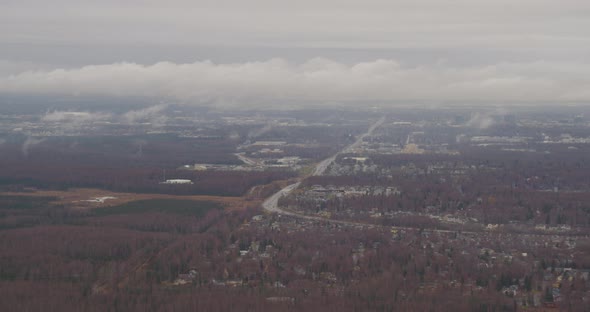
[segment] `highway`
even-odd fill
[[[238,157],[239,159],[240,160],[246,164],[251,166],[255,166],[259,165],[258,162],[252,159],[245,156],[244,153],[235,153],[234,155]]]
[[[300,185],[300,181],[289,185],[285,187],[268,198],[263,202],[262,207],[269,212],[278,213],[286,215],[300,216],[292,212],[286,211],[278,207],[278,201],[280,197],[285,196],[289,194]]]
[[[337,224],[352,226],[373,227],[382,227],[382,225],[378,225],[352,221],[337,220],[316,216],[311,216],[280,208],[277,201],[283,196],[287,196],[293,191],[298,188],[305,176],[298,177],[298,181],[283,188],[266,199],[262,204],[263,209],[271,213],[277,213],[282,215],[294,217],[302,219]],[[375,129],[384,122],[384,118],[381,118],[369,128],[367,132],[358,137],[356,141],[339,152],[317,164],[314,171],[311,175],[316,176],[322,175],[338,155],[349,152],[360,146],[364,138],[371,135]],[[452,233],[461,232],[465,234],[471,234],[492,233],[494,232],[478,231],[453,230],[433,229],[424,229],[431,232],[446,233]],[[415,230],[418,228],[399,226],[387,226],[387,228],[401,230]],[[553,234],[542,234],[540,235],[561,236],[573,236],[588,237],[588,235],[572,235],[551,233]],[[529,236],[537,236],[540,234],[526,233],[506,233],[511,234]]]
[[[341,154],[350,152],[362,145],[363,139],[369,136],[373,133],[375,129],[382,125],[386,118],[383,117],[369,127],[368,131],[358,137],[356,141],[350,145],[349,145],[339,152],[317,164],[315,169],[312,175],[317,176],[323,175],[326,170],[329,166],[336,158],[337,156]]]
[[[278,201],[280,197],[288,195],[299,186],[301,182],[305,177],[299,177],[298,182],[289,185],[280,190],[268,198],[263,202],[262,206],[266,211],[286,215],[307,219],[321,221],[352,225],[362,225],[366,226],[368,224],[334,220],[312,216],[308,216],[285,210],[280,208],[278,204]],[[311,175],[314,176],[322,176],[327,169],[335,160],[338,155],[349,152],[358,147],[361,146],[363,139],[372,134],[374,130],[380,126],[386,119],[383,117],[370,126],[367,132],[359,136],[355,142],[347,146],[342,150],[330,157],[319,162]]]

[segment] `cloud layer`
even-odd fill
[[[326,59],[313,59],[303,63],[291,63],[281,59],[272,59],[267,61],[226,64],[217,64],[207,61],[184,64],[165,62],[148,65],[130,63],[90,66],[66,70],[62,69],[47,71],[28,71],[15,75],[0,77],[0,93],[137,96],[144,96],[175,99],[186,102],[202,102],[223,101],[232,103],[253,102],[267,103],[277,101],[342,101],[373,100],[394,102],[413,101],[441,102],[448,101],[493,102],[579,102],[590,101],[590,64],[536,62],[522,63],[500,63],[495,65],[468,67],[453,67],[443,63],[427,66],[405,66],[393,60],[378,60],[353,64],[345,64]]]
[[[447,0],[321,0],[280,1],[262,0],[239,1],[231,0],[132,0],[128,1],[110,0],[8,0],[0,2],[0,93],[35,93],[125,95],[170,98],[189,103],[210,103],[230,105],[276,104],[280,101],[299,102],[336,102],[357,100],[447,102],[585,102],[590,100],[590,0]]]
[[[0,25],[13,26],[0,28],[0,37],[10,42],[45,43],[49,42],[123,44],[134,42],[147,42],[159,44],[191,43],[206,44],[250,44],[270,46],[373,47],[489,47],[511,49],[555,49],[588,48],[590,43],[587,36],[590,23],[587,17],[590,5],[587,0],[477,0],[367,0],[363,1],[343,0],[315,0],[283,1],[255,0],[246,1],[222,0],[117,1],[113,0],[94,1],[88,0],[7,0],[0,5]]]

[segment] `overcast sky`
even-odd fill
[[[417,101],[442,102],[464,101],[479,102],[590,102],[590,1],[584,0],[365,0],[361,1],[333,0],[166,1],[108,0],[0,0],[0,93],[26,93],[126,95],[145,95],[199,102],[222,100],[236,102],[296,100],[331,101],[372,99],[390,102]]]

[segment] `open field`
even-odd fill
[[[81,209],[92,209],[104,207],[118,206],[126,203],[145,200],[162,199],[168,199],[198,201],[208,201],[221,204],[225,209],[234,210],[238,210],[244,207],[246,203],[249,205],[256,205],[259,200],[242,197],[232,197],[199,195],[183,195],[149,194],[121,193],[97,189],[82,188],[78,189],[72,189],[63,191],[59,190],[33,190],[29,192],[0,192],[0,196],[9,196],[46,197],[50,197],[55,199],[54,203],[70,208]],[[103,202],[95,199],[99,199],[104,198]]]

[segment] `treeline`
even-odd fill
[[[144,213],[130,206],[122,211],[82,212],[63,217],[66,223],[0,231],[0,294],[6,311],[42,309],[46,311],[193,311],[255,310],[270,311],[426,311],[439,309],[457,311],[516,311],[522,303],[533,305],[532,297],[511,298],[501,293],[502,288],[517,284],[522,292],[546,292],[544,278],[551,268],[569,265],[580,269],[589,268],[588,245],[579,244],[575,263],[565,261],[571,250],[533,245],[530,241],[501,234],[483,239],[457,233],[440,233],[417,230],[394,233],[385,228],[364,229],[284,219],[276,216],[265,216],[259,221],[252,220],[260,211],[258,206],[229,212],[213,209],[197,216],[188,216],[183,209],[147,209]],[[590,288],[587,282],[577,276],[562,285],[563,302],[575,302]],[[517,257],[509,261],[493,249],[529,253],[529,257]],[[172,285],[178,278],[191,270],[195,272],[186,285]],[[581,311],[585,305],[574,305],[571,311]],[[164,207],[166,203],[150,203]]]
[[[114,166],[129,167],[150,167],[175,168],[185,164],[204,163],[227,164],[241,164],[238,158],[233,154],[238,141],[219,136],[196,138],[187,138],[164,134],[156,134],[152,135],[116,136],[45,137],[32,139],[23,137],[14,137],[8,138],[6,143],[2,145],[2,153],[0,157],[3,161],[38,162],[44,162],[48,164],[64,162],[85,166],[91,166],[110,167]]]
[[[477,219],[484,224],[507,224],[511,222],[531,223],[551,226],[564,225],[575,227],[590,227],[590,196],[585,192],[564,192],[542,191],[523,188],[515,188],[504,186],[496,186],[488,180],[486,174],[474,174],[468,177],[456,179],[450,176],[431,175],[427,176],[419,176],[409,179],[401,175],[390,178],[377,178],[346,176],[311,177],[302,185],[308,189],[314,185],[333,186],[341,188],[362,187],[379,188],[393,187],[400,191],[400,194],[386,195],[384,191],[380,195],[366,194],[343,196],[330,195],[326,197],[300,196],[296,193],[289,197],[281,199],[281,205],[294,207],[312,213],[328,211],[346,218],[348,211],[366,213],[370,211],[381,214],[398,212],[427,213],[438,215],[453,215]]]
[[[361,194],[342,197],[334,195],[320,198],[312,196],[292,196],[281,201],[282,205],[290,205],[312,213],[328,211],[338,218],[350,218],[350,211],[361,214],[353,217],[371,220],[367,214],[368,210],[381,214],[403,212],[459,216],[465,218],[473,218],[484,224],[506,224],[514,222],[552,226],[567,225],[574,227],[590,227],[590,197],[586,191],[590,186],[590,153],[545,144],[550,153],[527,153],[527,157],[520,157],[523,154],[489,148],[478,148],[464,147],[459,155],[426,154],[422,155],[371,155],[365,164],[377,167],[375,172],[359,172],[337,176],[310,177],[301,185],[307,189],[315,185],[332,186],[341,188],[366,187],[396,188],[401,194],[387,196],[384,192],[379,195]],[[336,162],[345,164],[347,155],[340,155]],[[422,222],[415,218],[410,218],[412,223]]]
[[[291,177],[295,174],[287,171],[248,172],[200,172],[175,169],[184,164],[193,164],[197,162],[224,163],[234,163],[239,162],[233,153],[233,145],[221,140],[196,140],[162,138],[158,137],[138,143],[129,138],[60,138],[48,139],[28,148],[26,154],[18,144],[7,143],[1,147],[0,160],[0,186],[14,189],[20,186],[30,186],[42,188],[64,189],[72,187],[88,187],[103,188],[115,191],[126,192],[179,194],[202,194],[228,196],[240,196],[254,186]],[[193,179],[194,185],[164,185],[159,183],[166,179]],[[70,140],[81,140],[76,143]]]
[[[206,171],[166,170],[166,179],[190,179],[194,183],[189,185],[166,185],[161,183],[164,179],[164,171],[158,168],[137,168],[80,166],[65,163],[49,165],[45,163],[15,163],[5,162],[0,165],[1,174],[0,183],[4,189],[16,189],[29,186],[41,188],[64,189],[75,187],[101,188],[121,192],[158,193],[183,195],[198,194],[229,196],[240,196],[256,185],[267,184],[273,181],[286,179],[294,176],[294,172],[284,171],[245,172],[229,171]]]

